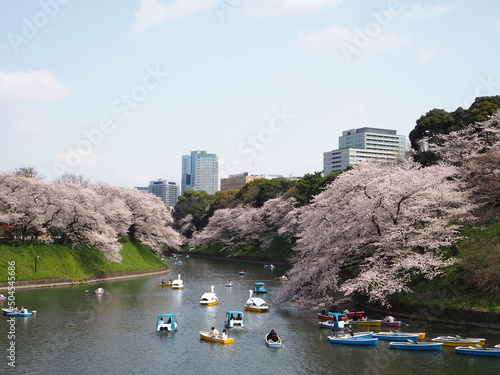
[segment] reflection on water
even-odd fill
[[[248,264],[218,260],[190,258],[182,265],[172,265],[172,273],[150,277],[101,283],[110,294],[99,296],[85,292],[86,286],[31,290],[18,290],[16,296],[18,305],[26,305],[38,313],[32,318],[17,318],[16,323],[16,369],[8,368],[6,356],[0,359],[0,374],[162,374],[173,373],[178,375],[207,373],[270,374],[347,374],[351,373],[372,374],[500,374],[500,359],[456,355],[453,348],[445,348],[440,352],[412,352],[389,349],[388,342],[382,341],[375,347],[355,347],[330,344],[326,338],[330,331],[318,327],[316,312],[295,310],[292,303],[278,305],[273,302],[273,295],[282,282],[273,279],[287,271],[283,265],[269,270],[261,264]],[[223,345],[200,340],[198,332],[214,326],[222,332],[226,311],[241,310],[248,297],[248,292],[256,281],[267,283],[268,293],[260,295],[270,306],[270,313],[245,312],[246,324],[245,329],[230,329],[230,336],[235,338],[235,345]],[[486,337],[488,347],[500,343],[500,332],[416,321],[405,328],[414,332],[426,331],[428,339],[441,335],[455,334]],[[179,324],[178,332],[155,332],[156,315],[165,313],[175,313]],[[285,346],[280,349],[266,348],[263,338],[272,328],[282,337]],[[176,278],[180,273],[186,289],[174,290],[157,286],[162,278]],[[213,284],[220,303],[215,306],[205,306],[198,304],[202,294],[210,290]],[[7,333],[8,324],[6,318],[0,324],[0,351],[6,354],[8,346]],[[224,287],[229,278],[234,282],[234,287]],[[249,275],[239,276],[238,272],[244,268]],[[369,327],[376,332],[380,328]]]

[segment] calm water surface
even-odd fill
[[[7,336],[8,324],[6,316],[0,324],[1,374],[205,374],[354,374],[500,374],[500,359],[471,357],[456,354],[453,348],[444,348],[439,352],[409,352],[389,349],[388,342],[382,341],[375,347],[353,347],[331,344],[326,340],[331,330],[319,328],[316,313],[293,309],[293,303],[275,304],[272,297],[281,282],[273,280],[285,272],[286,268],[278,266],[273,270],[265,269],[262,264],[253,264],[206,259],[190,258],[182,265],[173,264],[171,273],[152,277],[74,287],[16,291],[17,305],[25,305],[38,312],[33,318],[16,318],[16,368],[9,367],[6,353],[9,346]],[[268,292],[262,296],[270,306],[270,313],[245,312],[246,328],[230,330],[230,336],[235,338],[235,345],[223,345],[199,340],[199,330],[209,330],[212,325],[222,331],[226,310],[241,310],[255,281],[267,282]],[[487,347],[500,343],[500,331],[422,322],[410,322],[407,331],[427,333],[427,339],[441,335],[458,334],[471,337],[485,337]],[[155,328],[156,315],[165,313],[176,313],[179,325],[178,331],[171,333],[156,333]],[[279,349],[266,348],[263,337],[273,328],[283,339],[285,346]],[[174,290],[157,286],[161,279],[176,278],[179,273],[184,281],[185,290]],[[220,302],[215,306],[200,306],[199,301],[202,294],[210,291],[212,284]],[[84,290],[103,286],[110,294],[99,297]],[[236,284],[232,287],[223,286],[229,278]],[[242,268],[249,273],[245,276],[237,276]]]

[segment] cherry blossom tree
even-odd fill
[[[117,203],[127,209],[130,215],[130,221],[125,223],[127,229],[126,233],[130,236],[136,239],[160,255],[164,247],[169,247],[174,249],[178,249],[182,243],[183,239],[181,235],[172,228],[173,220],[171,215],[167,208],[160,198],[152,194],[132,189],[108,186],[101,184],[96,187],[97,192],[110,201],[119,198],[121,202]],[[125,228],[120,225],[121,231]]]
[[[53,191],[50,185],[38,179],[32,178],[28,178],[20,174],[4,173],[0,173],[0,222],[13,226],[14,229],[12,233],[24,240],[29,236],[37,236],[43,232],[42,227],[56,214],[60,208],[53,204],[49,197],[53,195]]]
[[[224,250],[230,250],[239,245],[244,245],[258,240],[260,246],[264,248],[268,247],[271,243],[273,239],[277,236],[287,214],[295,208],[296,200],[292,198],[286,200],[279,198],[275,198],[265,202],[263,206],[258,208],[254,207],[241,205],[234,208],[222,209],[217,210],[211,218],[207,226],[201,231],[195,233],[189,243],[191,249],[209,244],[215,241],[221,243],[225,246]]]
[[[408,282],[412,275],[420,274],[429,279],[440,273],[441,269],[454,261],[445,259],[439,250],[454,243],[458,238],[459,221],[470,216],[472,206],[468,200],[468,194],[454,177],[457,173],[457,168],[441,165],[424,168],[413,162],[397,164],[366,162],[358,164],[350,171],[343,173],[308,205],[299,209],[300,213],[287,216],[296,222],[291,226],[298,226],[297,240],[292,261],[293,267],[288,274],[291,280],[279,291],[279,300],[286,300],[299,293],[298,305],[311,308],[329,307],[335,304],[334,292],[341,292],[348,296],[358,293],[367,295],[370,300],[388,304],[388,296],[396,292],[409,291]]]
[[[443,146],[432,145],[431,149],[445,162],[458,167],[463,177],[470,187],[474,187],[474,198],[479,202],[493,207],[497,209],[500,208],[500,110],[492,115],[489,119],[483,122],[479,122],[469,125],[463,129],[442,136],[443,140]]]
[[[59,185],[60,201],[59,201],[62,211],[57,218],[47,225],[48,231],[73,245],[81,243],[85,244],[98,251],[109,260],[118,262],[122,259],[119,253],[122,247],[118,241],[119,231],[113,227],[101,209],[106,206],[105,200],[94,191],[79,185],[67,184],[65,185]]]
[[[130,235],[159,254],[164,246],[178,248],[182,242],[182,238],[172,227],[172,217],[164,204],[158,197],[131,189],[109,186],[104,184],[92,185],[80,178],[67,178],[54,184],[33,178],[27,178],[22,174],[0,173],[0,224],[12,227],[11,235],[24,240],[30,236],[41,238],[47,243],[53,238],[57,238],[72,245],[83,243],[97,250],[111,261],[121,261],[120,251],[122,247],[118,240],[121,235]]]

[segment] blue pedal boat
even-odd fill
[[[324,319],[319,322],[319,326],[322,328],[337,329],[342,329],[347,325],[349,324],[349,320],[346,314],[340,313],[328,312],[324,315],[327,316],[328,320],[324,320]]]
[[[233,328],[238,327],[243,328],[245,325],[245,317],[243,311],[227,311],[225,321],[225,327],[229,328]]]
[[[267,293],[267,288],[265,283],[261,282],[256,282],[254,285],[254,292],[257,293]]]
[[[172,332],[176,330],[178,326],[175,316],[175,314],[162,314],[157,316],[156,321],[156,331],[158,332],[163,331],[168,332]]]

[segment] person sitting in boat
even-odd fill
[[[223,329],[222,334],[222,338],[223,340],[227,340],[228,338],[227,330],[225,329]]]
[[[21,308],[21,313],[27,314],[28,312],[28,311],[27,307],[23,306]]]
[[[271,341],[275,342],[279,341],[279,340],[278,336],[274,330],[271,330],[269,334],[266,337],[267,341]]]
[[[172,284],[172,280],[170,278],[168,281],[168,284]]]
[[[215,338],[219,338],[220,335],[219,332],[215,327],[211,327],[211,329],[210,336]]]
[[[237,318],[236,316],[236,320],[242,320],[242,318],[241,314],[238,313]]]
[[[161,284],[165,284],[165,280],[163,278],[161,281]]]
[[[347,308],[343,310],[344,315],[345,314],[349,313],[349,308],[348,310]]]
[[[164,322],[163,318],[162,316],[158,322],[158,329],[161,330],[165,329],[165,320]]]
[[[13,306],[15,307],[11,310],[14,312],[18,312],[19,310],[17,306]]]
[[[367,321],[368,319],[369,318],[365,315],[363,315],[363,318],[362,316],[361,321]]]
[[[388,315],[384,318],[384,322],[386,322],[391,323],[396,321],[394,317],[389,315]]]

